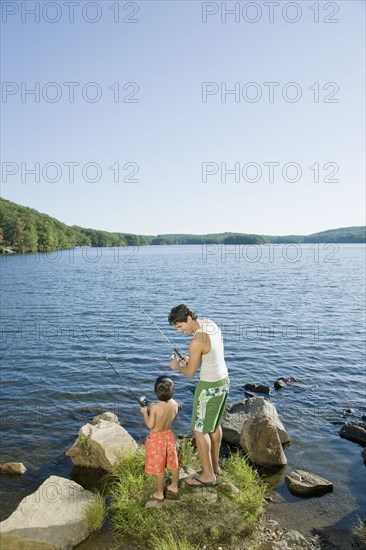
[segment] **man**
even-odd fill
[[[193,336],[189,346],[189,356],[185,356],[183,361],[173,358],[170,362],[170,367],[190,377],[194,377],[200,366],[200,378],[195,391],[191,425],[195,435],[196,442],[202,465],[202,472],[186,481],[191,486],[214,486],[218,484],[216,477],[220,470],[219,463],[219,455],[222,438],[221,420],[229,390],[229,382],[228,371],[225,363],[223,341],[221,331],[217,325],[211,320],[200,320],[194,312],[193,313],[185,303],[171,309],[168,319],[170,324],[175,326],[179,332]]]

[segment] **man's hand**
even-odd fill
[[[146,407],[142,407],[141,406],[140,411],[143,416],[148,413],[148,408]]]

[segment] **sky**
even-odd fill
[[[1,76],[1,197],[57,218],[66,224],[135,234],[240,232],[272,235],[307,234],[328,229],[365,224],[365,5],[364,1],[272,1],[212,2],[170,0],[162,1],[65,1],[2,1]]]

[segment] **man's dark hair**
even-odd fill
[[[159,400],[167,402],[171,399],[174,393],[174,385],[173,381],[169,378],[165,376],[161,376],[156,379],[154,389],[155,393]]]
[[[171,309],[170,313],[168,317],[168,320],[171,325],[175,325],[177,323],[182,322],[186,322],[189,315],[194,321],[195,319],[196,321],[197,317],[196,313],[191,310],[188,306],[184,304],[181,304]]]

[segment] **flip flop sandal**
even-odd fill
[[[193,476],[193,477],[189,479],[194,480],[199,483],[197,484],[192,484],[187,482],[189,481],[188,479],[185,483],[190,487],[216,487],[220,484],[219,483],[217,480],[213,482],[205,482],[199,479],[198,478],[197,476]]]
[[[164,500],[164,496],[163,498],[159,498],[155,496],[152,493],[150,496],[149,494],[148,500],[154,500],[158,502],[163,502]]]
[[[179,493],[178,492],[174,492],[167,489],[166,488],[165,494],[167,498],[172,499],[178,499],[179,495]]]

